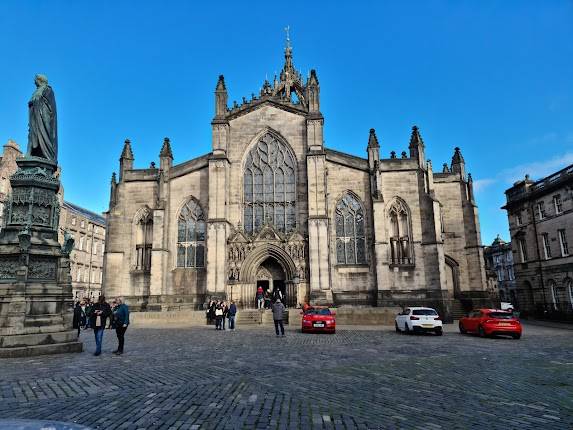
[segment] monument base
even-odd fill
[[[75,341],[73,342],[59,343],[40,345],[9,348],[0,348],[0,358],[16,358],[27,357],[50,354],[68,353],[83,352],[83,342]]]

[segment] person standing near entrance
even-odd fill
[[[102,341],[107,319],[111,313],[111,309],[109,304],[105,301],[105,297],[102,295],[100,295],[97,303],[93,307],[90,318],[90,325],[94,330],[95,339],[96,343],[96,350],[94,354],[96,356],[101,355]]]
[[[113,352],[118,355],[123,354],[124,346],[124,339],[125,333],[129,324],[129,310],[128,306],[124,303],[122,298],[118,297],[116,300],[117,305],[113,312],[115,328],[118,341],[118,347],[116,351]]]
[[[275,328],[276,336],[279,337],[279,326],[280,328],[280,336],[284,337],[285,336],[283,319],[284,313],[285,308],[280,299],[277,299],[273,305],[272,308],[274,324]]]
[[[235,320],[237,312],[237,307],[234,301],[232,299],[230,304],[228,312],[229,326],[230,331],[235,331]]]
[[[256,297],[258,309],[262,309],[263,308],[264,298],[264,292],[262,287],[260,285],[257,289],[257,292]]]

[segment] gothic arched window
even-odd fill
[[[337,203],[335,211],[336,239],[337,264],[366,264],[366,259],[365,223],[364,216],[364,211],[362,205],[355,197],[347,192]]]
[[[149,272],[151,267],[151,258],[153,238],[153,225],[152,214],[148,210],[144,210],[136,224],[136,269],[141,270],[145,272]]]
[[[272,225],[281,232],[288,232],[294,229],[296,225],[295,202],[296,204],[295,158],[287,146],[270,133],[266,133],[248,153],[245,164],[244,177],[244,230],[250,234],[257,232],[266,224]]]
[[[405,202],[400,199],[397,199],[389,206],[388,213],[390,225],[389,227],[390,239],[390,250],[391,264],[398,265],[408,265],[413,264],[412,241],[410,227],[410,219],[409,210]]]
[[[180,211],[178,219],[177,256],[177,267],[204,267],[206,226],[203,212],[196,200],[191,199],[184,204]]]

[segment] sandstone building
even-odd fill
[[[60,243],[63,243],[64,232],[68,231],[74,236],[75,242],[74,248],[70,255],[70,263],[72,279],[72,290],[74,298],[92,297],[97,298],[101,292],[101,288],[103,276],[103,258],[106,227],[105,220],[102,216],[69,202],[63,200],[63,186],[57,194],[60,201],[59,225],[58,234]],[[4,208],[9,200],[10,188],[10,177],[19,169],[15,161],[23,156],[21,150],[16,142],[9,140],[4,148],[0,162],[0,226],[4,227]]]
[[[162,309],[202,305],[208,297],[231,297],[245,307],[253,306],[256,288],[282,291],[290,307],[308,301],[315,303],[391,306],[402,304],[425,304],[439,306],[447,315],[453,298],[464,296],[484,297],[485,275],[478,217],[471,181],[459,148],[440,173],[433,171],[431,162],[425,158],[425,146],[418,128],[413,127],[407,151],[384,158],[374,128],[365,140],[366,158],[357,157],[324,147],[323,137],[324,118],[320,109],[320,88],[317,74],[313,69],[306,80],[293,68],[292,47],[286,46],[283,70],[273,82],[265,81],[258,95],[229,106],[226,84],[221,75],[215,88],[215,114],[212,121],[212,152],[175,165],[169,139],[165,139],[159,154],[159,167],[136,169],[131,142],[126,140],[119,163],[119,177],[112,175],[110,205],[107,215],[108,237],[104,262],[104,287],[106,295],[124,295],[132,306]]]
[[[495,284],[495,292],[499,297],[500,301],[505,302],[511,302],[514,306],[517,301],[517,295],[515,283],[515,278],[513,266],[513,256],[511,244],[504,241],[498,235],[491,245],[484,248],[484,254],[486,271],[486,275],[492,274],[492,277]]]
[[[573,164],[551,175],[534,182],[526,175],[525,179],[516,183],[505,192],[507,201],[503,209],[507,209],[514,259],[514,266],[519,309],[541,314],[554,313],[566,313],[573,317],[573,254],[572,250],[573,236]]]

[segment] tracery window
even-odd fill
[[[153,231],[153,223],[150,213],[140,219],[137,224],[136,257],[136,269],[146,271],[144,272],[149,272],[151,268],[152,237]]]
[[[205,253],[205,245],[206,227],[204,214],[199,204],[194,199],[190,199],[183,207],[179,213],[178,222],[177,255],[177,267],[191,267],[193,268],[204,267]]]
[[[390,206],[388,210],[390,225],[390,240],[391,264],[398,265],[408,265],[413,264],[412,245],[410,226],[410,217],[407,205],[402,200],[396,199]]]
[[[347,192],[339,201],[336,206],[335,213],[336,235],[336,242],[337,264],[366,264],[366,251],[364,211],[362,206],[358,200]]]
[[[296,201],[295,160],[287,146],[270,133],[266,133],[259,141],[255,147],[251,149],[246,159],[244,174],[244,230],[250,234],[257,232],[266,224],[272,225],[281,232],[290,232],[296,227],[296,218],[295,205]]]

